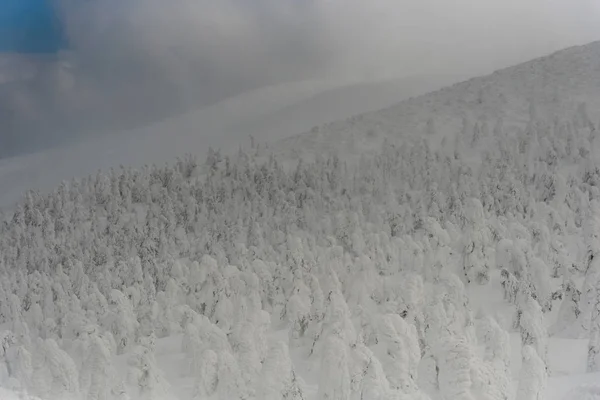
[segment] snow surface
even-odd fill
[[[410,332],[419,322],[418,316],[407,317],[410,323],[389,317],[405,305],[407,315],[415,311],[401,302],[412,300],[409,296],[419,285],[409,280],[411,271],[422,273],[426,288],[421,294],[424,297],[426,292],[432,298],[420,299],[423,303],[431,301],[432,309],[427,311],[427,329],[433,330],[426,339],[435,344],[433,349],[426,349],[440,358],[437,362],[441,369],[440,385],[457,391],[438,394],[437,389],[429,390],[436,400],[475,399],[470,395],[471,390],[484,390],[482,387],[471,387],[469,381],[467,390],[460,385],[472,378],[468,375],[479,368],[478,373],[496,377],[490,365],[486,364],[482,340],[473,337],[472,317],[479,323],[485,316],[493,317],[502,333],[511,332],[506,340],[510,343],[510,371],[507,371],[512,379],[509,385],[514,394],[520,380],[528,371],[522,371],[522,342],[535,336],[536,345],[544,338],[536,336],[540,331],[544,331],[555,323],[560,307],[567,300],[550,300],[554,308],[542,316],[539,324],[533,319],[540,314],[544,296],[561,287],[562,278],[550,277],[552,269],[550,251],[544,248],[545,240],[540,239],[546,227],[552,237],[564,240],[568,262],[559,261],[563,276],[580,274],[572,277],[582,289],[585,281],[595,277],[592,273],[583,272],[581,265],[587,261],[588,252],[596,253],[597,237],[592,226],[590,234],[587,223],[589,223],[591,206],[589,199],[599,194],[594,184],[594,167],[598,161],[596,153],[599,142],[593,140],[600,125],[600,43],[575,48],[412,99],[386,109],[331,123],[274,144],[271,147],[284,162],[294,165],[293,161],[305,156],[307,159],[317,159],[316,155],[335,153],[345,160],[363,162],[352,179],[361,180],[359,193],[365,197],[346,199],[343,193],[336,199],[341,204],[347,200],[347,219],[337,225],[324,215],[301,214],[302,208],[280,211],[286,216],[299,212],[298,221],[293,224],[319,226],[331,235],[311,242],[313,238],[294,238],[293,233],[302,229],[291,227],[287,237],[281,232],[270,232],[269,241],[278,242],[278,250],[286,254],[275,267],[263,268],[278,275],[279,290],[286,290],[294,296],[283,298],[273,295],[274,300],[289,314],[287,317],[303,321],[302,313],[319,314],[310,307],[319,302],[313,288],[307,288],[307,275],[317,270],[323,291],[320,295],[328,299],[323,334],[332,339],[324,344],[321,336],[312,344],[328,356],[324,363],[309,360],[302,347],[294,348],[289,341],[292,330],[278,315],[283,315],[282,309],[272,306],[272,326],[267,334],[267,343],[282,341],[288,344],[295,374],[304,380],[305,400],[326,399],[329,389],[337,394],[336,400],[347,400],[349,396],[340,395],[348,392],[349,371],[346,370],[351,362],[346,358],[358,357],[361,355],[355,346],[358,320],[375,316],[369,314],[389,307],[392,314],[377,314],[381,321],[368,321],[372,325],[360,333],[368,335],[368,328],[379,330],[377,340],[368,350],[375,354],[366,367],[364,379],[380,390],[388,390],[394,379],[409,381],[407,370],[411,364],[411,340],[417,337]],[[284,88],[270,88],[262,93],[241,97],[215,107],[152,127],[153,135],[132,134],[117,140],[108,139],[52,152],[0,162],[0,187],[6,187],[5,205],[15,200],[15,194],[27,185],[40,185],[40,181],[53,187],[57,178],[62,179],[76,173],[72,170],[77,165],[77,174],[87,174],[88,169],[116,165],[116,163],[136,164],[150,160],[158,162],[180,154],[181,144],[191,144],[202,124],[202,129],[211,129],[225,136],[216,138],[226,144],[228,138],[225,132],[235,132],[235,129],[250,127],[245,132],[257,133],[256,140],[274,139],[268,136],[281,130],[283,124],[293,124],[293,118],[288,116],[297,115],[299,126],[331,115],[318,115],[319,105],[332,103],[333,99],[349,96],[350,92],[361,96],[369,91],[364,85],[324,90],[309,88],[306,83],[299,85],[297,92],[288,92]],[[442,215],[440,219],[453,219],[436,231],[436,225],[418,213],[403,216],[386,214],[385,206],[402,215],[404,204],[396,204],[395,209],[386,202],[393,204],[394,197],[385,192],[380,175],[369,176],[371,170],[380,171],[376,168],[400,175],[406,173],[406,180],[429,183],[426,177],[431,171],[417,167],[434,166],[440,173],[447,172],[442,165],[442,155],[450,166],[459,164],[461,176],[456,178],[464,192],[456,195],[458,203],[464,202],[460,211],[451,211],[461,217]],[[600,380],[600,373],[586,371],[589,338],[549,337],[547,354],[540,354],[539,357],[547,360],[548,384],[536,400],[585,400],[598,398],[598,387],[592,385]],[[207,269],[200,273],[202,282],[212,282],[205,275],[207,270],[215,281],[214,288],[208,283],[206,293],[214,295],[223,288],[217,306],[211,316],[210,326],[220,326],[208,340],[218,342],[217,332],[233,335],[239,347],[231,351],[252,366],[244,365],[242,373],[257,372],[252,369],[253,360],[244,358],[246,348],[255,343],[242,335],[246,332],[231,327],[236,324],[235,318],[221,318],[222,315],[233,316],[234,311],[227,307],[234,305],[228,296],[233,297],[228,279],[240,284],[237,267],[218,264],[214,259],[203,259],[202,266]],[[182,351],[182,343],[185,337],[178,331],[181,327],[160,327],[175,333],[157,340],[154,354],[158,368],[171,389],[165,399],[191,400],[198,377],[185,376],[189,372],[189,353]],[[174,215],[173,203],[161,203],[157,212],[145,204],[131,206],[140,215],[111,214],[118,206],[108,200],[114,193],[123,191],[117,186],[111,188],[101,176],[93,184],[87,183],[92,189],[80,195],[98,202],[90,206],[89,215],[102,215],[81,228],[84,233],[104,233],[112,228],[108,223],[109,218],[116,218],[119,223],[133,223],[134,216],[143,221],[147,214],[164,212],[165,215]],[[523,267],[534,288],[523,287],[520,293],[525,293],[527,301],[515,300],[518,304],[512,304],[505,298],[500,271],[492,257],[498,256],[494,242],[486,233],[498,227],[499,235],[515,244],[511,250],[517,255],[519,239],[527,246],[527,265],[519,266],[517,256],[510,260],[514,272]],[[477,179],[479,172],[485,177],[494,176],[494,165],[485,165],[486,148],[496,153],[505,152],[512,159],[495,158],[502,173],[506,172],[512,160],[516,172],[531,176],[531,196],[537,195],[543,200],[519,198],[519,192],[508,192],[509,188],[500,186],[515,182],[506,182],[499,177],[485,189],[507,202],[474,201],[468,198],[475,189],[469,185],[480,183]],[[318,187],[321,192],[313,189],[310,179],[328,181],[333,186],[340,183],[322,176],[331,173],[343,174],[333,166],[335,161],[318,161],[304,170],[299,166],[297,176],[281,178],[280,185],[291,185],[295,179],[304,184],[303,178],[310,184],[296,187],[297,192],[283,193],[281,189],[272,196],[288,196],[295,201],[310,201],[331,189],[324,186]],[[403,153],[391,145],[382,149],[386,139],[411,146],[409,149],[419,152],[415,157],[422,157],[409,166],[416,170],[387,171],[382,165],[389,161],[380,153],[388,150],[396,155],[395,163],[409,162],[401,159],[400,155],[411,158],[415,153]],[[27,244],[38,249],[39,242],[46,240],[42,229],[32,222],[35,218],[50,218],[54,217],[16,214],[12,222],[16,228],[6,231],[17,236],[14,247],[21,245],[18,238],[24,235],[20,220],[31,219],[28,233],[33,239]],[[108,308],[121,316],[133,310],[135,291],[141,285],[123,289],[124,291],[133,288],[129,298],[113,290]],[[405,218],[399,225],[408,233],[401,238],[390,233],[395,229],[383,217],[370,209],[377,197],[385,199],[376,205],[382,207],[385,218]],[[558,127],[564,122],[567,130],[579,134],[569,138],[588,147],[568,150],[559,148],[562,131]],[[173,266],[164,274],[171,274],[163,295],[170,290],[173,298],[182,297],[172,283],[186,274],[186,279],[194,275],[189,272],[183,273]],[[414,193],[405,193],[405,187],[394,188],[403,193],[404,199],[420,206],[421,196],[435,199],[436,190],[422,189]],[[561,196],[558,179],[574,175],[573,181],[580,186],[571,189],[558,204],[551,203],[554,198]],[[131,353],[116,356],[114,361],[119,376],[126,376],[131,370]],[[216,187],[220,178],[232,176],[218,160],[210,159],[206,166],[222,173],[207,185],[206,190]],[[395,243],[384,250],[376,245],[379,236],[372,235],[376,226],[385,227],[387,236],[394,237]],[[238,235],[247,235],[260,242],[262,233],[257,233],[253,215],[239,216],[250,221],[249,226],[237,227],[243,232]],[[193,246],[198,243],[184,243],[185,230],[173,232],[175,237],[155,239],[176,241],[163,246]],[[535,257],[544,258],[540,264],[549,264],[545,276],[536,276],[532,271]],[[251,158],[248,154],[240,155],[240,168],[234,172],[241,175],[255,167],[245,157]],[[34,307],[24,316],[41,331],[45,329]],[[308,255],[324,248],[331,252],[319,263],[312,265]],[[512,325],[517,309],[532,320],[520,325],[516,331]],[[177,301],[167,297],[167,307],[151,312],[172,323],[168,301]],[[416,391],[397,383],[394,393],[410,393],[417,397],[423,395],[420,389]],[[90,244],[82,247],[81,254],[91,247],[100,253],[103,249],[97,241],[107,239],[92,237]],[[158,185],[147,188],[147,196],[161,196],[168,190]],[[435,315],[448,313],[447,326],[441,326],[439,333],[436,329]],[[73,200],[63,192],[53,204],[82,202],[76,195]],[[128,385],[128,393],[134,400],[145,399],[144,394],[138,394],[135,385]],[[115,322],[111,327],[118,333],[131,328],[126,317],[120,326]],[[141,371],[152,371],[153,359],[142,359],[139,367]],[[266,250],[253,245],[251,250],[244,249],[243,254],[249,257],[249,252],[263,252],[264,257],[270,256]],[[267,189],[253,189],[234,193],[241,197],[250,196]],[[0,399],[20,398],[15,393],[0,389]],[[380,255],[386,251],[395,264],[387,266],[398,270],[386,271],[386,262],[391,263]],[[151,219],[146,227],[150,234],[162,218]],[[442,335],[444,329],[464,330],[455,337]],[[83,280],[74,267],[72,276],[65,279],[78,283]],[[345,106],[337,110],[342,114],[362,105],[362,100],[347,108]],[[18,293],[23,283],[14,278],[10,290]],[[373,89],[374,97],[381,99],[382,87],[389,87],[386,83]],[[228,199],[202,201],[215,208]],[[546,187],[541,176],[548,172],[554,180]],[[499,334],[492,340],[502,344],[495,349],[500,352],[506,349]],[[387,376],[383,376],[373,360],[380,359]],[[518,150],[520,144],[537,157],[528,160],[528,153]],[[250,179],[239,179],[250,186],[264,183]],[[257,211],[263,204],[238,204]],[[176,139],[159,135],[177,129]],[[370,164],[366,155],[378,153],[377,161]],[[229,113],[240,115],[240,120],[226,121]],[[101,268],[118,268],[110,263],[99,261]],[[548,188],[551,200],[545,200],[541,194]],[[582,102],[587,106],[585,118],[580,114]],[[338,244],[335,251],[327,247],[331,241]],[[26,202],[24,214],[35,208]],[[2,311],[8,314],[17,312],[17,307]],[[110,276],[111,279],[129,279],[129,276]],[[357,215],[364,212],[366,215],[362,224]],[[264,102],[260,105],[254,101],[264,95]],[[36,284],[40,280],[35,274],[30,284]],[[454,137],[470,143],[451,142]],[[296,267],[293,273],[287,273],[286,267]],[[65,225],[60,214],[55,222]],[[470,279],[483,279],[481,286]],[[324,367],[329,372],[328,376],[321,375]],[[203,235],[193,239],[208,241]],[[476,253],[472,265],[466,261],[473,261],[469,256]],[[224,398],[220,393],[209,399]],[[536,301],[528,290],[535,290]],[[200,366],[203,375],[209,368]],[[370,198],[364,192],[374,190]],[[166,230],[174,224],[161,225]],[[68,305],[77,308],[76,300]],[[581,219],[575,227],[574,217]],[[562,164],[553,164],[556,157]],[[479,384],[486,381],[479,375]],[[469,129],[461,127],[464,120]],[[74,215],[83,210],[69,211]],[[371,257],[379,262],[370,264]],[[238,260],[240,263],[249,263],[248,260]],[[496,134],[496,126],[503,123]],[[476,143],[481,132],[481,143]],[[268,211],[262,210],[261,219]],[[401,253],[393,260],[392,254]],[[21,260],[18,255],[7,255]],[[102,156],[100,162],[94,153]],[[161,178],[161,172],[152,172]],[[568,216],[564,222],[561,213]],[[46,246],[50,251],[56,250],[51,246]],[[306,260],[300,251],[306,251]],[[259,128],[271,126],[273,130]],[[213,301],[202,297],[200,301]],[[300,277],[294,274],[301,269]],[[523,204],[533,209],[525,210]],[[303,111],[314,118],[307,118]],[[268,177],[277,180],[275,174]],[[260,287],[266,293],[269,288]],[[352,177],[344,175],[349,182]],[[330,377],[332,387],[326,380]],[[511,213],[520,213],[518,218]],[[224,365],[234,371],[231,365]],[[556,222],[557,229],[550,221]],[[364,188],[372,183],[372,188]],[[492,395],[488,399],[498,399]],[[440,203],[447,204],[443,198]],[[375,274],[377,268],[383,269]],[[332,208],[338,203],[332,202]],[[414,230],[408,226],[417,226]]]
[[[0,387],[0,399],[5,400],[40,400],[40,399],[34,396],[29,395],[23,392],[10,390]]]

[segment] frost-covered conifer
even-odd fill
[[[587,371],[590,372],[596,372],[600,371],[600,279],[596,284],[595,297],[591,313],[590,324],[590,336],[588,344]]]
[[[236,360],[233,355],[227,352],[219,353],[217,394],[219,400],[236,399],[244,400],[250,398],[249,388],[247,387],[243,378]]]
[[[403,278],[402,290],[401,294],[407,309],[405,320],[414,325],[417,331],[419,339],[422,343],[424,340],[424,333],[425,317],[423,312],[425,301],[425,292],[423,280],[419,274],[409,273]]]
[[[401,390],[406,393],[413,393],[416,389],[416,384],[418,364],[421,357],[416,329],[412,325],[408,325],[398,314],[389,314],[381,317],[379,332],[379,342],[381,346],[385,346],[385,351],[380,356],[383,367],[392,388]]]
[[[33,345],[33,338],[28,327],[27,323],[20,318],[14,320],[12,326],[12,331],[16,339],[16,342],[21,344],[27,348],[27,349],[31,349]]]
[[[32,377],[33,373],[32,356],[30,352],[22,345],[10,346],[6,351],[5,358],[9,373],[11,378],[13,378],[17,380],[22,388],[28,388],[32,389]]]
[[[485,353],[483,359],[478,362],[475,370],[475,385],[479,387],[480,392],[494,399],[508,399],[511,388],[511,353],[509,333],[502,329],[494,319],[490,317],[484,317],[479,324],[480,336],[485,347]]]
[[[246,387],[251,388],[256,381],[261,367],[261,359],[254,334],[257,327],[251,322],[240,321],[233,329],[229,339],[233,349],[239,368],[241,375],[245,382]]]
[[[585,225],[584,226],[585,241],[587,249],[587,269],[591,268],[594,261],[600,254],[600,200],[597,199],[590,202],[589,209]]]
[[[443,335],[449,332],[448,326],[451,324],[441,299],[435,298],[426,306],[425,321],[425,339],[426,345],[430,350],[436,346]]]
[[[80,374],[87,374],[85,381],[89,383],[84,388],[82,385],[81,390],[85,392],[85,400],[110,400],[111,390],[117,379],[116,372],[112,363],[112,356],[109,348],[104,340],[96,334],[92,334],[89,338],[89,344],[87,348],[87,356]]]
[[[349,345],[355,342],[357,337],[355,329],[351,319],[351,314],[344,297],[339,289],[341,284],[337,279],[336,274],[332,272],[330,279],[332,280],[331,289],[327,298],[327,307],[325,315],[321,322],[317,322],[314,333],[311,332],[314,338],[310,350],[310,354],[321,355],[326,342],[331,334],[335,334]]]
[[[94,283],[90,285],[88,298],[85,306],[88,311],[88,315],[92,318],[93,322],[100,323],[108,314],[110,309],[109,304],[106,298],[99,290],[96,284]]]
[[[472,391],[471,369],[472,367],[472,351],[469,344],[465,338],[447,336],[441,344],[439,359],[439,387],[444,399],[451,400],[475,400]]]
[[[543,312],[538,302],[534,300],[527,288],[523,288],[520,293],[520,299],[518,305],[518,311],[520,315],[518,319],[522,345],[534,347],[536,353],[545,363],[547,355],[547,344],[548,336],[546,328],[544,324]]]
[[[174,313],[175,305],[171,299],[167,295],[164,291],[159,291],[156,296],[156,300],[151,307],[154,308],[146,311],[155,318],[152,331],[156,332],[157,335],[162,338],[167,337],[171,334],[177,332],[178,326]]]
[[[129,381],[138,387],[139,394],[142,398],[150,400],[162,400],[168,395],[170,386],[162,374],[157,364],[153,350],[149,346],[139,345],[133,349],[128,359],[129,371]]]
[[[32,385],[35,393],[42,396],[48,393],[53,398],[76,399],[79,394],[79,375],[75,364],[71,357],[65,352],[59,348],[57,343],[52,339],[38,339],[36,345],[33,361],[34,369],[32,379]]]
[[[111,293],[111,309],[103,321],[103,325],[108,328],[113,335],[117,343],[117,350],[118,354],[124,353],[135,340],[136,334],[139,324],[135,316],[132,305],[128,298],[119,290],[113,289]]]
[[[562,300],[555,323],[551,328],[551,332],[556,335],[566,336],[570,336],[577,326],[577,321],[581,313],[580,302],[581,293],[572,279],[568,278],[564,282],[562,286]]]
[[[296,374],[291,361],[287,345],[282,342],[277,342],[271,346],[269,353],[263,364],[258,383],[257,394],[257,398],[268,400],[290,399],[291,400],[305,400],[304,390],[304,383]]]
[[[522,242],[519,239],[515,240],[503,239],[496,245],[496,266],[498,269],[505,270],[515,276],[517,280],[522,279],[525,275],[527,267],[527,261]]]
[[[525,345],[522,350],[522,364],[518,387],[517,391],[516,400],[543,400],[544,392],[546,385],[547,377],[546,366],[533,347],[528,345]]]
[[[5,282],[8,282],[7,278],[0,276],[0,323],[5,323],[9,321],[12,317],[11,310],[9,306],[9,299],[8,294],[4,287]]]
[[[225,332],[229,332],[232,326],[234,313],[234,307],[233,303],[230,298],[225,292],[220,292],[215,307],[213,317],[214,323]]]
[[[327,339],[321,358],[320,379],[317,400],[345,400],[350,398],[351,394],[351,378],[348,365],[349,360],[348,351],[348,347],[343,338],[333,332]]]
[[[368,257],[364,255],[358,257],[354,264],[356,270],[349,278],[347,283],[345,292],[348,305],[351,309],[356,306],[365,305],[373,298],[381,298],[380,289],[381,287],[380,278],[375,269],[372,260]]]
[[[419,365],[418,381],[417,381],[419,389],[432,396],[435,394],[439,393],[439,368],[436,356],[429,350],[423,357]]]
[[[588,344],[587,367],[587,372],[598,372],[600,369],[600,333],[597,327],[593,327]]]
[[[542,308],[543,312],[551,311],[552,307],[552,291],[550,279],[551,270],[548,267],[543,260],[537,257],[533,257],[529,264],[529,279],[536,299]]]
[[[504,299],[509,302],[514,304],[517,299],[517,293],[519,289],[519,285],[518,281],[514,275],[506,269],[503,268],[501,271],[501,284],[503,289]]]
[[[500,326],[495,319],[489,316],[485,316],[479,323],[478,327],[480,332],[479,334],[485,347],[485,353],[484,360],[490,362],[497,362],[503,364],[508,372],[510,365],[510,356],[511,352],[509,334],[503,329]]]
[[[463,238],[462,250],[464,279],[466,283],[475,282],[479,284],[487,284],[490,278],[489,273],[490,265],[486,248],[490,240],[485,224],[483,207],[478,199],[472,198],[469,203],[467,218],[468,223]]]
[[[194,377],[194,391],[193,398],[199,400],[207,398],[213,395],[217,389],[218,381],[218,367],[219,359],[217,353],[207,348],[203,353],[199,355],[197,371]]]
[[[590,256],[591,258],[589,266],[585,274],[585,278],[581,292],[580,305],[581,314],[579,316],[576,327],[577,331],[576,333],[577,337],[588,337],[591,330],[591,318],[595,305],[597,294],[597,286],[600,279],[600,256]]]
[[[44,319],[44,317],[42,309],[39,303],[34,303],[29,309],[26,314],[26,320],[29,327],[35,332],[37,337],[42,327]]]
[[[303,339],[310,320],[311,308],[311,301],[310,297],[311,293],[310,289],[305,285],[300,274],[295,280],[291,295],[286,305],[284,310],[290,325],[290,343],[294,346],[298,346],[302,345]]]
[[[382,365],[376,357],[371,357],[367,366],[365,376],[363,379],[359,394],[360,394],[360,398],[379,400],[383,400],[392,397],[392,392],[387,381]]]

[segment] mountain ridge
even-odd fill
[[[363,83],[359,87],[367,93],[366,100],[363,92],[354,90],[352,85],[334,84],[314,81],[269,87],[229,99],[211,107],[168,119],[139,129],[123,131],[93,139],[77,141],[60,147],[26,155],[0,160],[0,184],[5,190],[0,197],[0,205],[9,206],[29,188],[49,189],[58,184],[64,179],[81,178],[98,170],[122,165],[140,167],[146,164],[169,162],[184,152],[195,151],[205,154],[210,146],[231,152],[249,142],[251,134],[259,142],[277,139],[290,134],[300,133],[320,123],[351,115],[373,104],[389,105],[404,97],[406,92],[413,93],[423,92],[452,80],[452,77],[440,77],[431,82],[425,78],[413,85],[404,80],[388,81],[387,85],[397,88],[397,94],[377,83]],[[326,110],[331,101],[335,103],[330,116]],[[285,88],[292,88],[291,93],[285,93]],[[322,108],[314,106],[316,100]],[[271,93],[276,95],[269,100]]]
[[[435,91],[411,98],[381,110],[359,114],[348,119],[327,124],[311,132],[292,136],[275,145],[286,157],[297,158],[300,152],[310,157],[310,151],[328,152],[333,151],[336,144],[348,143],[349,139],[364,144],[362,148],[345,150],[359,154],[363,150],[378,149],[384,137],[393,139],[404,134],[422,134],[426,132],[428,120],[444,126],[446,133],[460,129],[463,117],[470,118],[473,123],[483,119],[493,125],[498,119],[509,129],[523,128],[529,120],[531,100],[536,100],[537,112],[543,113],[542,118],[563,116],[571,112],[583,101],[594,119],[600,119],[600,40],[584,45],[570,47],[539,58],[448,86]],[[366,133],[370,131],[371,146],[363,140]],[[451,101],[456,97],[456,105]],[[302,151],[303,147],[311,150]]]

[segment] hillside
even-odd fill
[[[0,228],[0,386],[15,392],[25,391],[44,400],[176,399],[181,400],[364,400],[564,400],[597,399],[600,356],[600,167],[598,157],[598,132],[600,44],[592,43],[402,102],[390,108],[330,124],[270,146],[256,144],[228,156],[211,150],[204,161],[191,154],[164,166],[114,168],[58,186],[50,193],[31,191],[11,211]]]
[[[326,125],[311,134],[297,135],[279,143],[278,150],[283,151],[286,157],[296,157],[300,154],[313,155],[315,151],[325,153],[333,151],[345,156],[363,153],[369,149],[378,149],[384,138],[393,139],[425,134],[432,129],[437,133],[437,140],[463,129],[464,123],[486,125],[490,129],[500,122],[505,130],[525,129],[531,113],[535,113],[535,118],[550,121],[561,118],[573,112],[583,101],[591,117],[596,123],[600,118],[600,41],[588,45],[570,48],[539,59],[495,72],[490,75],[471,79],[434,92],[413,98],[383,110],[362,114],[347,120],[341,120]]]
[[[226,152],[235,152],[239,146],[250,144],[250,135],[260,142],[273,141],[309,130],[314,126],[351,116],[361,111],[389,106],[410,96],[421,94],[453,81],[452,77],[432,77],[424,76],[381,82],[377,81],[360,83],[308,81],[296,82],[264,88],[239,95],[207,108],[170,118],[155,124],[131,130],[114,132],[93,139],[78,141],[32,154],[0,160],[0,207],[11,206],[30,188],[48,190],[61,183],[62,179],[81,178],[98,170],[120,165],[140,167],[146,164],[170,162],[178,156],[192,149],[197,149],[197,153],[204,157],[209,147],[219,148]]]

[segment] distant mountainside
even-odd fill
[[[438,139],[461,130],[465,121],[474,124],[478,122],[487,124],[490,128],[499,123],[506,129],[511,130],[525,127],[533,112],[537,119],[559,119],[567,115],[584,103],[592,119],[597,123],[600,119],[600,42],[595,42],[587,45],[569,48],[538,59],[498,71],[490,75],[471,79],[422,96],[415,97],[385,109],[355,116],[349,119],[327,124],[309,133],[298,135],[281,141],[276,147],[288,157],[309,156],[316,153],[335,152],[348,157],[361,154],[370,149],[379,149],[384,138],[393,139],[424,134],[434,129]]]
[[[59,147],[74,140],[87,139],[102,134],[147,126],[177,115],[208,106],[216,101],[256,88],[238,85],[236,90],[218,82],[198,82],[202,78],[194,76],[195,80],[182,85],[180,77],[173,77],[156,65],[149,63],[133,68],[127,68],[117,62],[98,68],[89,60],[81,60],[75,53],[61,52],[56,54],[0,54],[0,118],[3,122],[3,133],[0,137],[0,158],[34,152],[53,147]]]
[[[3,189],[0,199],[1,206],[13,203],[29,188],[51,188],[65,179],[84,176],[98,170],[120,165],[140,166],[147,164],[168,162],[183,153],[193,151],[204,155],[210,146],[227,151],[235,151],[241,145],[250,143],[250,135],[258,142],[274,141],[309,130],[314,126],[348,117],[360,112],[386,107],[410,96],[421,94],[440,87],[457,79],[451,76],[424,76],[378,82],[348,83],[313,81],[295,82],[258,89],[233,97],[206,108],[165,119],[159,122],[134,129],[103,133],[93,139],[72,141],[32,154],[0,160],[0,185]]]

